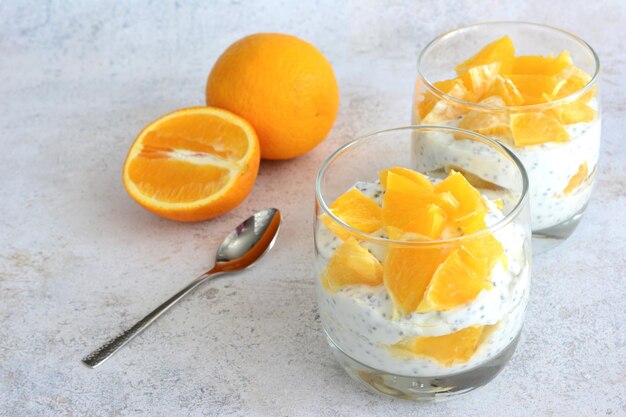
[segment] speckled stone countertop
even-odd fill
[[[411,2],[353,1],[288,2],[284,1],[110,2],[9,0],[0,3],[0,193],[0,416],[491,416],[626,416],[626,139],[626,33],[626,3],[619,0],[602,2],[555,0],[421,1]],[[331,150],[360,133],[409,123],[417,52],[434,36],[464,24],[496,19],[545,22],[579,34],[597,49],[603,63],[602,98],[604,108],[602,156],[595,190],[585,217],[573,237],[552,252],[534,259],[532,295],[522,341],[509,366],[490,385],[457,401],[440,404],[415,404],[374,395],[352,381],[334,361],[321,332],[313,289],[312,240],[314,175]],[[241,206],[217,220],[196,224],[180,224],[160,219],[137,206],[125,193],[120,179],[122,163],[130,143],[146,123],[177,108],[203,104],[205,79],[213,62],[225,47],[243,35],[261,31],[289,32],[318,45],[333,64],[341,89],[341,107],[336,125],[326,141],[306,156],[287,162],[263,162],[255,189]],[[210,266],[215,249],[227,231],[254,210],[276,205],[285,213],[284,230],[272,254],[251,271],[202,287],[101,368],[93,371],[80,364],[80,358],[123,327],[134,322]]]

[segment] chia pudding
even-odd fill
[[[480,292],[472,301],[444,311],[415,312],[398,317],[394,313],[393,302],[384,284],[375,286],[363,285],[348,285],[335,292],[329,290],[322,285],[321,279],[315,280],[322,323],[330,340],[348,356],[372,368],[397,375],[414,376],[438,376],[455,374],[475,368],[495,357],[509,347],[520,333],[529,293],[530,273],[525,244],[525,230],[521,225],[510,223],[492,232],[503,248],[506,256],[494,265],[488,278],[492,288]],[[465,329],[471,326],[485,326],[479,346],[467,361],[444,365],[427,356],[399,354],[392,346],[417,337],[443,336]],[[329,261],[342,242],[323,222],[317,222],[315,237],[317,256],[316,268],[320,278],[325,271]],[[504,217],[494,201],[503,201],[505,206],[515,197],[502,190],[484,190],[483,196],[489,210],[484,220],[489,228]],[[385,189],[377,182],[358,182],[353,186],[381,206]],[[388,245],[365,240],[359,243],[380,261],[384,262]],[[386,233],[382,229],[370,235],[386,238]]]
[[[592,184],[599,157],[601,130],[601,118],[595,98],[588,105],[598,113],[593,122],[577,123],[564,126],[571,138],[566,142],[551,142],[530,146],[516,147],[509,138],[492,135],[495,139],[509,147],[520,159],[527,171],[530,185],[529,189],[532,225],[533,231],[540,231],[563,223],[582,211],[588,202],[592,189]],[[437,163],[441,166],[457,167],[472,173],[484,180],[505,188],[510,186],[514,174],[511,167],[502,155],[475,141],[462,139],[454,139],[453,134],[440,133],[423,133],[415,136],[413,147],[414,168],[421,170],[429,170],[433,167],[423,167],[422,161],[427,160]],[[574,189],[568,191],[568,185],[583,166],[587,174]],[[457,127],[465,116],[461,116],[455,120],[439,123],[445,126]],[[493,168],[495,163],[498,167],[497,171]]]

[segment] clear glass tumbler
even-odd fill
[[[601,113],[598,83],[600,67],[598,56],[588,44],[578,37],[562,30],[538,24],[519,22],[490,22],[464,27],[439,36],[427,45],[419,56],[417,81],[412,114],[414,124],[443,125],[463,128],[492,137],[508,146],[524,164],[529,176],[534,253],[540,253],[557,245],[572,234],[579,222],[589,200],[599,156],[601,129]],[[468,65],[489,63],[494,59],[489,52],[470,64],[466,61],[485,46],[506,36],[513,42],[516,57],[512,67],[482,65],[472,74],[466,73]]]
[[[321,321],[329,343],[338,361],[353,378],[380,393],[418,401],[429,401],[455,397],[484,385],[498,374],[513,354],[521,331],[530,288],[531,236],[526,172],[517,157],[504,146],[484,136],[452,127],[412,126],[381,131],[356,139],[340,148],[329,157],[319,171],[316,183],[315,261],[317,275],[316,288]],[[389,173],[384,187],[379,174],[390,168],[409,178],[428,178],[435,190],[444,189],[444,179],[459,171],[477,192],[473,191],[475,207],[485,207],[484,223],[470,223],[470,214],[448,217],[440,237],[430,238],[411,233],[403,234],[385,222],[394,222],[396,217],[384,218],[391,208],[396,191]],[[458,159],[457,147],[470,152],[479,164],[460,163],[459,170],[453,170],[446,161]],[[383,214],[380,228],[368,213],[378,213],[378,206]],[[420,209],[416,206],[400,214],[417,217]],[[452,195],[462,202],[463,193],[452,187]],[[409,181],[393,175],[394,184]],[[423,220],[413,226],[425,227],[430,220]],[[444,207],[449,199],[442,197],[437,203]],[[489,181],[481,180],[485,172],[490,172]],[[426,175],[407,173],[405,167]],[[358,228],[352,220],[356,217],[361,218]],[[435,204],[427,208],[443,211]]]

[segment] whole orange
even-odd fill
[[[336,118],[339,101],[338,86],[331,65],[321,53],[311,44],[291,35],[271,33],[261,33],[244,37],[227,48],[217,60],[208,78],[206,90],[207,105],[226,109],[244,118],[254,127],[259,139],[262,159],[289,159],[306,153],[319,144],[328,134]]]

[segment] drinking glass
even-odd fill
[[[380,131],[358,138],[339,148],[322,165],[316,181],[315,264],[317,274],[316,291],[322,325],[329,344],[339,363],[354,379],[383,394],[419,401],[453,398],[484,385],[499,373],[513,354],[519,339],[530,288],[531,238],[527,175],[519,159],[506,147],[482,135],[452,127],[432,126],[411,126]],[[409,168],[425,174],[436,184],[451,172],[451,163],[481,194],[490,209],[485,218],[486,226],[464,235],[432,240],[391,239],[385,228],[367,234],[350,226],[333,213],[332,204],[338,197],[354,187],[380,205],[386,192],[378,179],[381,171],[394,167]],[[393,303],[393,296],[400,294],[391,283],[406,280],[402,286],[410,292],[420,291],[406,268],[416,270],[420,276],[429,279],[441,265],[459,254],[463,247],[488,252],[493,250],[494,240],[502,252],[488,273],[488,287],[471,300],[456,306],[435,311],[419,309],[399,314]],[[383,272],[383,283],[346,285],[330,289],[328,281],[343,282],[349,276],[329,276],[329,265],[347,245],[358,245],[375,257]],[[472,274],[469,267],[453,277],[461,283]],[[488,173],[488,181],[481,179]]]

